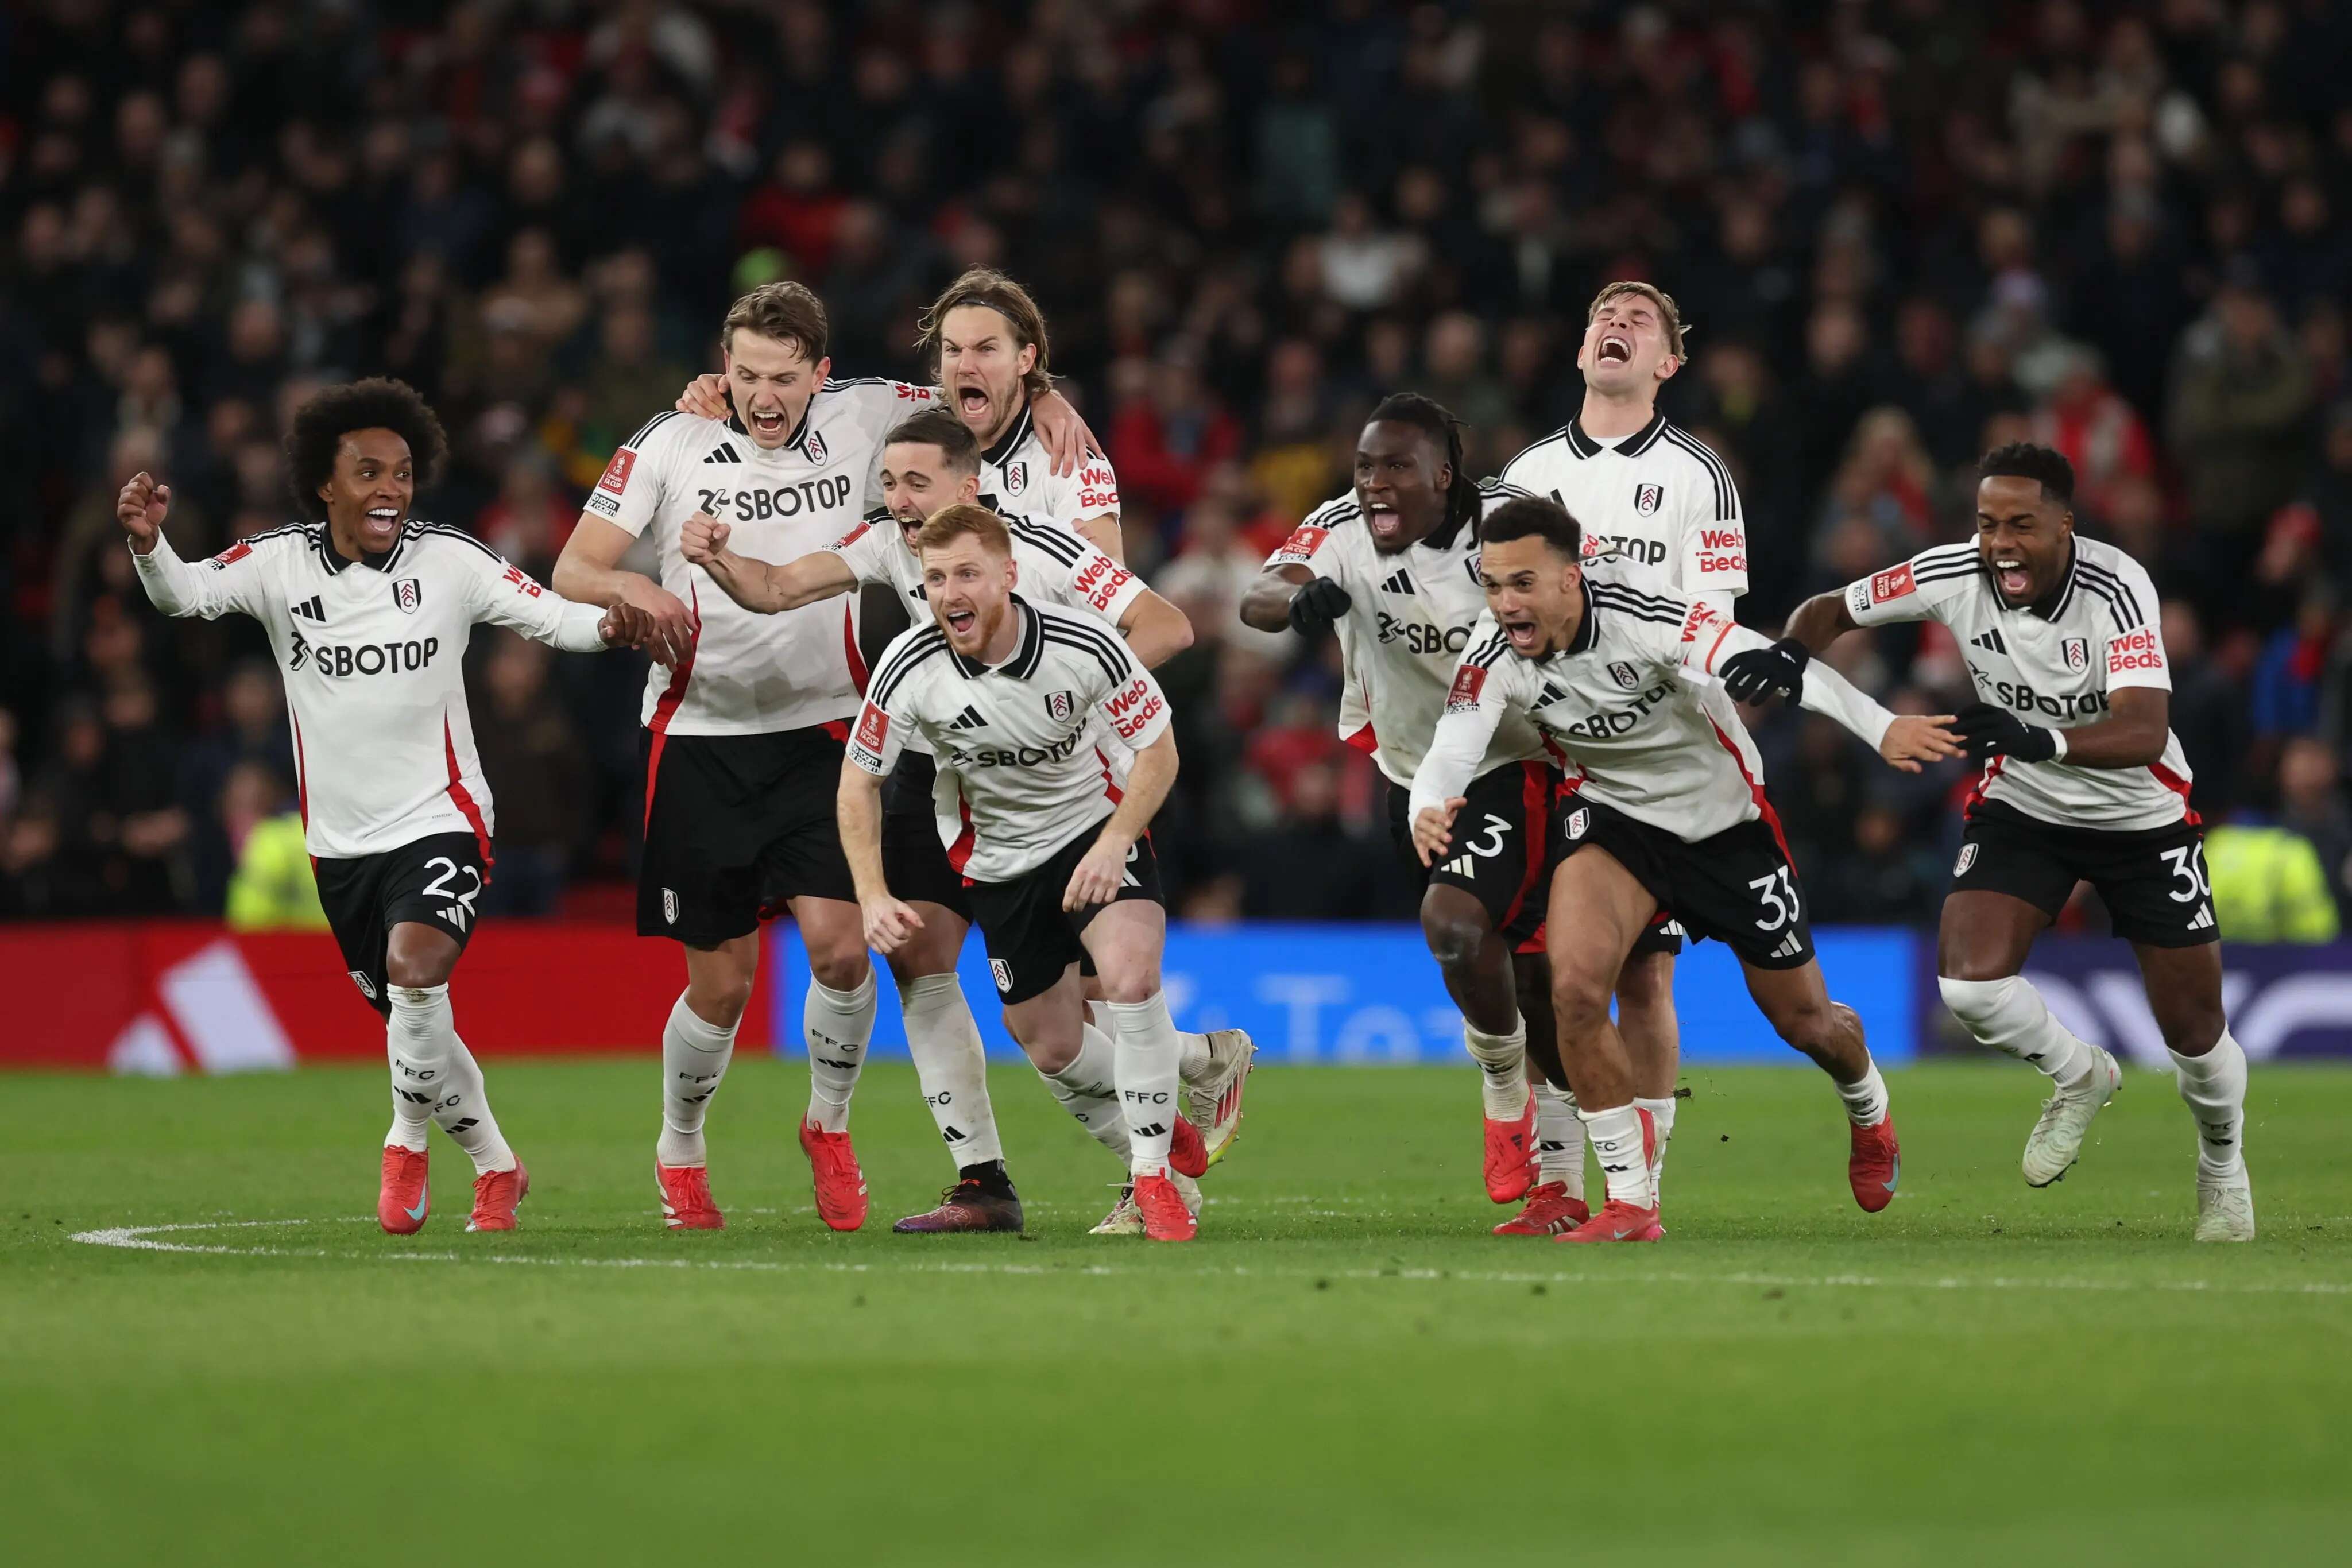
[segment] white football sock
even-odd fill
[[[1186,1083],[1195,1083],[1206,1075],[1213,1062],[1205,1033],[1180,1031],[1178,1037],[1180,1047],[1179,1074]],[[1096,998],[1087,1003],[1088,1022],[1108,1039],[1116,1039],[1117,1026],[1108,1003]]]
[[[388,987],[387,1049],[394,1087],[395,1118],[386,1143],[423,1149],[422,1122],[428,1118],[448,1134],[473,1160],[478,1172],[511,1169],[516,1162],[489,1108],[479,1067],[456,1033],[447,984],[426,988]],[[413,1097],[421,1093],[428,1098],[422,1103]]]
[[[705,1166],[707,1155],[703,1126],[709,1103],[719,1088],[731,1061],[738,1027],[721,1028],[704,1019],[691,1009],[683,992],[671,1009],[662,1037],[663,1093],[663,1131],[657,1142],[657,1163],[669,1167]]]
[[[1524,1020],[1515,1015],[1511,1030],[1504,1035],[1486,1035],[1465,1019],[1465,1047],[1483,1072],[1482,1095],[1485,1117],[1491,1121],[1514,1122],[1525,1114],[1529,1096],[1526,1054]]]
[[[1082,1026],[1082,1044],[1078,1055],[1058,1072],[1039,1071],[1054,1096],[1093,1137],[1117,1156],[1124,1172],[1130,1162],[1131,1147],[1127,1124],[1120,1108],[1117,1079],[1117,1050],[1109,1039],[1090,1025]]]
[[[1548,1081],[1536,1081],[1531,1087],[1538,1109],[1538,1182],[1564,1184],[1568,1197],[1580,1200],[1585,1195],[1585,1138],[1577,1119],[1577,1104],[1572,1095],[1551,1085]]]
[[[1654,1131],[1654,1145],[1650,1164],[1654,1200],[1662,1206],[1663,1167],[1672,1138],[1677,1102],[1671,1095],[1662,1098],[1637,1097],[1633,1103],[1651,1114]]]
[[[2244,1101],[2248,1080],[2248,1065],[2243,1051],[2226,1028],[2213,1048],[2203,1055],[2192,1057],[2170,1052],[2176,1065],[2179,1092],[2197,1120],[2200,1136],[2199,1169],[2201,1176],[2225,1177],[2243,1175]]]
[[[1118,1030],[1115,1037],[1117,1081],[1131,1146],[1130,1169],[1136,1175],[1165,1172],[1175,1122],[1180,1112],[1180,1044],[1163,990],[1139,1003],[1108,1005]]]
[[[804,1037],[810,1061],[811,1091],[806,1118],[824,1133],[846,1131],[851,1096],[863,1065],[877,1009],[877,985],[870,967],[858,988],[849,991],[835,990],[811,977],[803,1011]]]
[[[2074,1087],[2091,1071],[2094,1060],[2085,1045],[2055,1019],[2036,989],[2020,976],[1992,980],[1938,979],[1938,987],[1947,1007],[1978,1042],[2030,1062],[2063,1087]]]
[[[1888,1112],[1888,1099],[1886,1087],[1874,1060],[1868,1060],[1864,1078],[1854,1084],[1832,1083],[1844,1103],[1850,1121],[1856,1126],[1869,1127],[1885,1121]]]
[[[1647,1210],[1656,1208],[1655,1191],[1650,1175],[1655,1143],[1655,1129],[1647,1112],[1632,1103],[1604,1111],[1578,1113],[1603,1174],[1607,1199]]]
[[[955,974],[951,972],[917,977],[901,987],[900,997],[909,1051],[925,1100],[944,1143],[959,1167],[1002,1159],[1002,1147],[988,1091],[983,1042]]]

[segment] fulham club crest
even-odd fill
[[[1655,514],[1663,502],[1663,486],[1653,482],[1637,485],[1634,501],[1634,508],[1637,514],[1645,517]]]
[[[662,892],[662,904],[666,924],[676,925],[679,911],[679,902],[677,894],[672,888],[663,887]]]
[[[1635,689],[1639,685],[1639,675],[1628,663],[1617,661],[1610,664],[1608,667],[1611,676],[1622,687],[1628,690]]]
[[[1050,717],[1057,722],[1069,720],[1074,712],[1074,699],[1071,693],[1064,691],[1046,694],[1044,700],[1045,708]]]
[[[813,429],[809,432],[803,448],[811,462],[823,465],[827,460],[827,450],[819,433]]]
[[[1978,856],[1979,845],[1972,841],[1964,844],[1960,850],[1952,873],[1956,879],[1966,874],[1974,863]]]
[[[1004,471],[1006,490],[1009,496],[1017,497],[1024,491],[1027,480],[1027,460],[1021,460],[1005,465]]]
[[[403,612],[414,614],[420,608],[422,597],[421,580],[414,577],[398,580],[392,586],[396,605]]]
[[[2088,664],[2088,650],[2086,638],[2070,637],[2063,641],[2063,654],[2066,668],[2071,672],[2079,672],[2086,668]]]
[[[1573,841],[1581,839],[1590,826],[1590,811],[1588,808],[1579,808],[1568,817],[1566,826],[1569,838]]]

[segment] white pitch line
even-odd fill
[[[1007,1263],[897,1260],[878,1263],[803,1260],[563,1257],[461,1251],[384,1251],[186,1243],[154,1239],[163,1234],[308,1226],[313,1220],[295,1219],[199,1222],[110,1228],[69,1234],[73,1242],[107,1248],[171,1253],[397,1261],[470,1262],[523,1266],[876,1275],[931,1273],[1055,1277],[1263,1278],[1536,1285],[1680,1285],[1791,1289],[2122,1292],[2149,1291],[2221,1294],[2352,1296],[2352,1281],[2141,1281],[1950,1276],[1896,1278],[1858,1274],[1794,1275],[1738,1270],[1713,1274],[1679,1270],[1592,1273],[1516,1270],[1228,1266],[1196,1270],[1136,1269],[1091,1264],[1074,1267]],[[356,1217],[348,1223],[370,1223],[372,1217]]]

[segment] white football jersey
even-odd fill
[[[1611,557],[1654,575],[1650,587],[1705,601],[1726,618],[1748,586],[1747,544],[1740,501],[1730,471],[1719,456],[1657,413],[1642,430],[1615,443],[1602,443],[1586,434],[1577,421],[1528,447],[1504,466],[1503,480],[1560,503],[1583,528],[1587,559]]]
[[[473,623],[488,621],[568,651],[601,650],[601,608],[570,602],[542,587],[481,541],[456,528],[411,520],[381,563],[352,562],[334,551],[323,524],[294,525],[249,537],[208,560],[192,565],[178,558],[166,539],[134,562],[150,600],[166,614],[208,619],[238,611],[262,622],[278,660],[289,710],[308,850],[313,856],[345,859],[383,852],[439,832],[472,832],[489,860],[493,809],[470,729],[462,664]]]
[[[1715,676],[1726,658],[1770,643],[1703,602],[1649,593],[1634,586],[1639,571],[1598,559],[1585,566],[1582,622],[1571,645],[1538,660],[1519,657],[1491,614],[1481,616],[1448,693],[1444,714],[1412,790],[1412,812],[1459,796],[1480,769],[1494,731],[1509,716],[1526,716],[1566,759],[1576,789],[1692,843],[1769,813],[1760,758],[1726,690]],[[1846,685],[1807,681],[1805,706],[1833,716],[1874,747],[1895,716]]]
[[[1089,450],[1075,472],[1066,476],[1055,475],[1051,453],[1035,431],[1026,397],[1021,411],[1000,440],[982,450],[980,503],[1003,515],[1013,513],[1056,523],[1066,528],[1107,513],[1116,517],[1119,510],[1118,483],[1110,462],[1101,453]]]
[[[1859,626],[1932,619],[1952,629],[1980,701],[2010,709],[2030,724],[2063,730],[2105,718],[2112,692],[2132,686],[2171,691],[2169,670],[2158,621],[2159,599],[2145,569],[2123,550],[2077,533],[2067,573],[2048,610],[2008,608],[1984,569],[1977,542],[1931,548],[1899,566],[1848,585],[1845,605]],[[2188,804],[2192,775],[2177,737],[2168,732],[2162,758],[2147,768],[2101,768],[1995,757],[1988,762],[1967,803],[1990,799],[2052,824],[2114,831],[2145,830],[2194,820]]]
[[[1391,555],[1377,550],[1352,492],[1318,507],[1267,559],[1267,568],[1300,565],[1339,584],[1350,595],[1351,606],[1337,623],[1345,685],[1340,727],[1342,738],[1371,755],[1385,777],[1400,786],[1410,785],[1445,705],[1447,688],[1486,602],[1478,573],[1478,543],[1469,528],[1441,549],[1421,541]],[[1507,763],[1540,758],[1546,750],[1531,725],[1515,715],[1498,722],[1481,773]],[[1526,493],[1490,479],[1480,484],[1484,512]]]
[[[951,866],[974,882],[1002,883],[1036,867],[1112,812],[1123,795],[1108,747],[1111,737],[1138,751],[1157,740],[1170,722],[1166,698],[1121,639],[1094,617],[1013,597],[1022,632],[1013,657],[993,668],[961,657],[934,622],[915,626],[894,640],[881,658],[845,753],[852,763],[878,777],[890,773],[911,732],[919,733],[938,760],[934,809]]]
[[[888,381],[829,381],[814,394],[793,438],[774,451],[759,448],[736,420],[714,421],[675,412],[659,413],[617,451],[585,504],[588,510],[636,535],[654,529],[663,585],[688,605],[699,622],[691,657],[677,671],[651,668],[641,721],[659,732],[681,735],[763,734],[839,723],[855,712],[866,672],[856,646],[854,598],[767,615],[739,607],[682,557],[682,523],[699,510],[731,525],[730,550],[749,558],[780,564],[845,537],[859,523],[878,469],[881,437],[906,414],[936,400],[933,389]]]

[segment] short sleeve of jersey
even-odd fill
[[[1114,675],[1109,666],[1102,669],[1105,688],[1096,699],[1096,709],[1125,746],[1139,752],[1154,743],[1169,728],[1170,716],[1166,698],[1154,678],[1128,654],[1122,643],[1117,649],[1117,663],[1124,672]]]
[[[1856,625],[1865,627],[1902,622],[1945,619],[1940,608],[1970,588],[1979,569],[1977,548],[1972,545],[1942,547],[1925,551],[1904,563],[1852,582],[1843,591],[1845,607]]]
[[[887,777],[895,767],[908,740],[913,719],[913,695],[920,679],[917,643],[927,638],[937,640],[935,628],[918,626],[901,633],[886,648],[877,665],[845,751],[851,764],[876,777]]]
[[[823,548],[838,555],[861,583],[895,583],[891,570],[888,551],[905,549],[895,536],[895,525],[888,522],[866,521],[845,537]]]
[[[633,537],[640,536],[659,513],[662,503],[676,482],[669,473],[687,436],[708,423],[673,411],[657,415],[614,452],[584,504],[585,510],[617,525]]]
[[[1346,555],[1344,545],[1336,541],[1334,537],[1344,523],[1355,517],[1348,503],[1328,503],[1311,513],[1269,557],[1265,564],[1269,570],[1287,566],[1305,566],[1318,575],[1344,580]]]
[[[2121,556],[2112,572],[2118,589],[2109,601],[2115,609],[2110,622],[2120,622],[2105,636],[2104,653],[2106,688],[2111,692],[2132,686],[2168,691],[2172,688],[2168,658],[2159,626],[2151,621],[2160,604],[2151,579],[2138,561]]]
[[[1119,486],[1113,465],[1105,455],[1089,448],[1076,472],[1062,487],[1055,520],[1069,528],[1105,514],[1117,514],[1120,508]]]
[[[1703,482],[1680,486],[1683,493],[1677,499],[1681,526],[1678,587],[1689,597],[1723,595],[1717,607],[1722,609],[1748,591],[1748,545],[1740,500],[1731,473],[1720,458],[1694,439],[1677,435],[1672,438],[1706,471]]]
[[[878,438],[906,417],[939,401],[936,389],[882,378],[859,378],[827,382],[823,395],[854,411],[858,423]]]
[[[1146,590],[1146,584],[1135,573],[1090,544],[1072,565],[1067,596],[1070,605],[1099,615],[1116,627],[1134,602]]]

